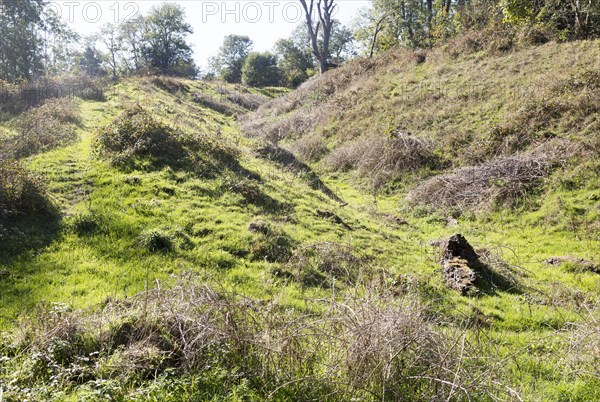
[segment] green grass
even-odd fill
[[[547,189],[533,200],[535,206],[461,215],[456,226],[448,226],[445,213],[409,206],[404,199],[409,187],[403,184],[374,198],[354,173],[323,173],[321,178],[347,205],[342,207],[318,190],[314,190],[303,177],[256,156],[259,141],[240,135],[236,118],[194,101],[194,94],[219,97],[222,84],[185,81],[178,90],[165,90],[149,79],[132,79],[116,86],[106,102],[80,101],[81,117],[77,143],[26,159],[28,168],[45,179],[49,195],[61,211],[60,231],[41,230],[36,235],[44,238],[0,264],[0,326],[5,330],[16,330],[19,320],[33,316],[38,306],[64,302],[72,309],[91,308],[108,299],[126,299],[148,288],[167,288],[189,273],[199,282],[216,283],[225,291],[264,301],[275,300],[285,308],[318,313],[327,309],[327,299],[365,291],[340,282],[334,289],[310,287],[272,275],[273,268],[286,268],[285,264],[253,258],[252,250],[266,239],[248,230],[248,224],[259,219],[266,221],[279,235],[287,237],[292,248],[316,242],[336,242],[350,245],[373,261],[364,269],[380,273],[382,283],[417,294],[435,313],[443,316],[449,329],[473,318],[474,311],[480,312],[490,327],[482,334],[474,329],[466,334],[474,340],[483,335],[500,360],[505,357],[504,378],[526,400],[592,400],[597,397],[598,377],[561,372],[569,324],[584,322],[588,309],[600,304],[600,274],[571,271],[542,263],[548,257],[570,255],[599,261],[598,190],[587,170],[550,177]],[[90,153],[96,131],[110,123],[126,106],[139,103],[158,118],[189,133],[205,133],[240,151],[239,165],[262,180],[254,186],[259,200],[247,199],[236,187],[243,179],[224,169],[209,179],[178,169],[122,171]],[[474,58],[437,67],[427,63],[386,81],[370,102],[385,101],[387,105],[366,122],[352,108],[328,128],[335,131],[343,124],[349,132],[376,130],[392,107],[400,111],[391,122],[408,130],[458,130],[459,125],[482,130],[505,113],[502,105],[490,98],[477,109],[455,113],[456,104],[440,111],[433,102],[428,108],[437,111],[431,117],[411,116],[398,92],[402,87],[428,77],[436,77],[434,84],[466,85],[465,69],[476,70],[492,86],[503,86],[513,76],[515,86],[532,78],[518,73],[515,66],[537,65],[541,73],[549,67],[577,70],[584,61],[570,61],[563,45],[550,45],[490,61]],[[473,246],[493,251],[515,268],[520,292],[496,291],[465,297],[445,288],[435,247],[429,245],[433,240],[461,232]],[[143,386],[144,395],[110,380],[100,388],[106,393],[113,387],[117,401],[130,394],[132,400],[261,400],[262,396],[243,379],[224,388],[219,385],[228,375],[218,369],[182,377],[165,375]],[[88,384],[55,394],[54,400],[77,400],[98,398],[92,385]],[[318,216],[317,209],[334,211],[352,230]],[[271,87],[251,92],[271,98],[287,91]],[[385,214],[401,217],[409,224],[400,226],[390,223]],[[152,247],[152,236],[167,240],[169,247]],[[246,112],[242,107],[220,98],[230,109]],[[581,51],[593,51],[591,43],[580,43]],[[11,376],[0,371],[0,382]]]

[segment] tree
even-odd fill
[[[287,86],[295,87],[308,79],[315,67],[319,62],[313,53],[311,43],[312,41],[304,23],[296,28],[288,39],[280,39],[275,45],[274,50],[277,56],[280,69],[283,75],[284,81]],[[333,20],[328,49],[327,68],[339,65],[356,55],[355,42],[352,32],[337,20]],[[320,29],[317,44],[319,48],[323,48],[324,42],[323,31]]]
[[[312,55],[309,49],[296,41],[292,38],[287,39],[279,39],[276,43],[274,49],[277,58],[283,84],[290,87],[296,87],[309,78],[310,71],[314,69],[314,64]]]
[[[339,65],[356,56],[355,41],[353,34],[350,29],[338,21],[334,19],[329,48],[330,55],[328,62],[331,65]]]
[[[113,80],[117,80],[118,76],[118,70],[119,66],[118,55],[122,48],[122,43],[121,39],[118,34],[118,29],[116,25],[110,23],[103,26],[98,37],[103,44],[106,48],[108,52],[108,56],[107,60],[111,70]]]
[[[600,2],[591,0],[501,0],[500,5],[503,11],[505,17],[505,21],[517,25],[524,24],[541,26],[565,33],[574,38],[587,38],[600,34]]]
[[[353,21],[353,36],[361,46],[363,51],[367,57],[372,58],[376,52],[387,49],[397,44],[396,38],[390,38],[389,35],[383,41],[384,30],[388,16],[381,9],[374,7],[361,9]]]
[[[253,44],[248,36],[238,35],[227,35],[224,40],[219,50],[219,54],[210,60],[211,68],[221,79],[231,83],[240,83],[242,78],[242,70],[244,62],[251,49]]]
[[[11,81],[22,79],[30,79],[44,72],[43,54],[43,37],[38,34],[43,27],[42,13],[47,4],[46,0],[30,0],[26,1],[0,1],[0,79]]]
[[[279,84],[280,80],[279,70],[277,66],[277,60],[275,56],[268,52],[263,53],[249,53],[245,59],[242,71],[242,82],[247,85],[254,86],[274,86]]]
[[[44,70],[44,74],[49,75],[59,74],[63,72],[70,71],[77,67],[77,58],[78,54],[74,45],[81,37],[68,27],[60,18],[52,8],[45,8],[42,13],[42,20],[41,26],[37,34],[41,39],[43,52]]]
[[[192,51],[186,40],[187,36],[193,32],[191,25],[185,22],[185,12],[182,6],[175,4],[165,3],[157,7],[153,7],[145,20],[141,52],[148,66],[162,74],[171,75],[196,75],[196,68],[192,58]]]
[[[310,38],[310,42],[313,53],[318,62],[321,74],[325,72],[330,68],[329,58],[330,60],[330,53],[329,49],[332,31],[334,23],[333,15],[337,7],[334,0],[300,0],[302,6],[304,10],[306,21],[307,31]],[[316,21],[314,20],[315,10],[318,16]],[[322,41],[318,41],[321,34]]]
[[[76,66],[77,60],[75,47],[70,45],[77,41],[79,36],[65,25],[50,5],[49,0],[0,0],[0,80],[6,80],[11,82],[34,79],[47,74],[55,74],[69,70]]]
[[[81,70],[90,76],[94,77],[98,77],[104,75],[104,71],[102,69],[102,60],[100,54],[93,44],[89,44],[85,49],[80,59],[80,63],[79,63]]]
[[[128,70],[136,71],[140,71],[143,66],[142,44],[144,37],[144,32],[145,20],[143,16],[137,16],[139,17],[124,21],[119,27],[119,34],[120,40],[123,45],[123,49],[125,54],[124,61]]]

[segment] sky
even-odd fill
[[[206,0],[171,0],[167,2],[180,4],[185,8],[187,20],[193,27],[194,33],[188,39],[193,46],[195,59],[199,67],[206,68],[208,57],[216,55],[224,37],[229,34],[238,34],[247,35],[254,41],[254,51],[270,51],[277,39],[289,37],[295,27],[305,20],[299,0],[220,0],[216,1]],[[164,2],[152,0],[135,1],[121,0],[76,1],[70,0],[54,0],[51,5],[74,30],[84,36],[96,33],[103,24],[121,22],[140,14],[145,15],[154,6]],[[335,18],[348,26],[360,9],[369,6],[370,0],[337,0],[338,8]]]

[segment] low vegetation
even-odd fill
[[[296,92],[267,87],[258,89],[213,82],[149,76],[117,82],[100,100],[56,101],[21,114],[5,115],[1,125],[2,144],[10,144],[25,117],[66,107],[63,124],[74,129],[77,136],[36,147],[16,160],[7,153],[0,164],[0,391],[4,400],[134,400],[333,401],[364,400],[599,400],[598,321],[600,317],[598,145],[594,74],[597,40],[567,44],[550,43],[524,49],[478,50],[454,56],[449,48],[415,52],[396,49],[369,60],[357,60],[307,82]],[[505,87],[517,92],[528,79],[540,87],[527,100],[497,90]],[[55,128],[48,134],[63,138]]]
[[[23,158],[69,144],[77,140],[77,125],[80,121],[77,101],[68,98],[46,100],[41,106],[33,107],[22,114],[14,123],[13,134],[4,140],[0,147],[0,155],[4,158]]]
[[[15,343],[1,345],[7,364],[5,368],[11,380],[6,391],[10,398],[58,397],[77,387],[79,399],[93,396],[139,400],[144,397],[163,395],[171,400],[193,394],[195,398],[234,397],[254,400],[321,399],[341,401],[356,398],[363,400],[406,399],[414,400],[484,398],[493,395],[509,398],[515,396],[515,391],[501,383],[500,374],[501,361],[485,362],[493,349],[464,332],[445,334],[439,328],[440,320],[417,301],[409,298],[390,303],[385,297],[385,289],[370,289],[367,297],[332,300],[322,314],[297,316],[274,301],[262,306],[259,302],[191,283],[187,279],[168,290],[155,290],[140,294],[126,302],[108,300],[97,312],[71,312],[64,305],[56,304],[40,312],[22,326]],[[176,386],[171,379],[196,375],[196,381]],[[159,388],[148,386],[147,379],[153,379]],[[131,392],[141,385],[143,393]],[[24,359],[17,357],[23,353],[31,356]]]
[[[0,216],[3,221],[33,213],[47,213],[50,209],[50,203],[45,196],[45,189],[40,179],[29,172],[18,162],[5,160],[0,162]]]
[[[555,159],[568,162],[561,171],[570,170],[583,161],[593,159],[582,144],[594,139],[593,133],[598,123],[596,106],[598,102],[594,68],[586,61],[596,53],[598,40],[571,44],[549,44],[517,51],[509,49],[491,54],[475,49],[457,59],[451,55],[452,46],[417,52],[394,50],[372,60],[355,60],[332,72],[307,82],[296,91],[262,106],[256,115],[243,119],[242,130],[249,135],[255,135],[293,150],[305,161],[339,172],[355,171],[367,187],[378,192],[397,185],[404,179],[402,186],[408,193],[406,172],[419,172],[419,179],[434,172],[451,176],[456,169],[488,169],[503,160],[532,160],[531,155],[541,148]],[[522,66],[522,74],[528,81],[513,78],[512,72],[504,68],[508,64]],[[582,60],[556,51],[568,48],[586,55]],[[518,188],[534,188],[522,182]],[[450,199],[440,205],[454,204]],[[550,77],[547,72],[551,67],[554,73]]]

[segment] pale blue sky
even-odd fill
[[[169,1],[180,4],[185,8],[188,22],[193,26],[194,33],[190,40],[194,47],[195,58],[199,66],[205,67],[207,58],[216,54],[224,36],[228,34],[246,34],[254,41],[254,49],[258,51],[270,50],[277,39],[288,36],[299,23],[304,21],[300,4],[298,0],[243,0],[239,1],[229,0],[224,1],[194,0]],[[87,35],[94,33],[105,23],[121,21],[138,13],[145,14],[153,6],[163,2],[152,0],[137,1],[119,0],[78,1],[68,0],[54,0],[53,5],[63,18],[80,34]],[[337,0],[339,10],[335,17],[347,25],[351,22],[358,10],[369,5],[371,1],[363,0]]]

